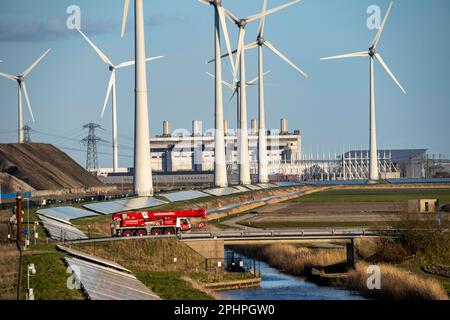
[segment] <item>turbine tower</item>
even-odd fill
[[[197,0],[202,4],[214,6],[215,16],[214,20],[215,22],[214,34],[215,48],[215,148],[214,185],[217,187],[226,187],[228,184],[226,163],[225,148],[224,118],[223,111],[223,98],[222,75],[221,46],[221,27],[223,30],[224,36],[234,78],[236,74],[233,59],[231,52],[231,47],[227,28],[225,15],[221,0]]]
[[[18,76],[9,75],[11,74],[0,73],[0,76],[16,82],[18,83],[18,143],[24,143],[23,122],[22,97],[22,93],[24,96],[33,122],[36,122],[33,114],[31,105],[27,90],[27,85],[26,87],[25,79],[32,71],[45,57],[49,53],[51,49],[49,49],[38,59],[27,69]]]
[[[240,122],[238,140],[239,160],[239,178],[240,184],[245,185],[251,184],[249,154],[248,128],[247,117],[247,98],[246,89],[247,79],[246,81],[245,38],[246,29],[247,24],[258,19],[262,19],[266,16],[281,10],[294,4],[300,2],[300,0],[296,0],[289,3],[269,10],[265,10],[261,13],[241,19],[239,19],[229,11],[225,10],[227,16],[239,29],[238,49],[237,49],[235,70],[240,66],[240,81],[239,79],[240,87],[240,117],[239,115]],[[264,77],[261,73],[260,77]]]
[[[134,0],[135,8],[135,59],[136,63],[135,76],[135,125],[134,158],[134,194],[140,196],[153,196],[153,187],[151,163],[149,123],[148,116],[147,74],[146,69],[144,14],[143,0]],[[130,0],[124,0],[124,11],[122,23],[122,29],[121,36],[123,37],[125,33],[130,3]]]
[[[369,181],[373,183],[380,179],[378,165],[377,144],[376,120],[375,109],[375,92],[374,69],[374,57],[378,60],[388,74],[405,94],[407,94],[405,90],[386,64],[377,50],[377,46],[379,42],[394,3],[392,1],[384,18],[382,24],[371,45],[370,46],[368,51],[359,52],[323,58],[320,60],[327,60],[347,58],[358,57],[369,57],[370,63],[370,156]]]
[[[118,139],[117,120],[116,79],[116,70],[135,65],[135,61],[129,61],[121,63],[117,65],[113,64],[109,58],[79,29],[77,29],[81,35],[95,51],[102,61],[107,65],[111,75],[105,99],[102,111],[101,117],[102,119],[106,110],[107,102],[112,94],[112,122],[113,158],[113,171],[116,173],[118,170]],[[145,61],[150,61],[159,59],[164,57],[162,56],[158,56],[156,57],[149,58]]]

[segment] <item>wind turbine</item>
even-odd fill
[[[102,61],[107,65],[111,75],[105,99],[102,111],[101,117],[102,119],[106,110],[107,102],[112,94],[112,123],[113,131],[112,129],[113,151],[113,171],[116,173],[118,170],[118,141],[117,118],[116,87],[116,70],[135,65],[135,61],[129,61],[121,63],[117,65],[113,64],[109,58],[79,29],[77,29],[82,36],[95,51]],[[164,56],[158,56],[156,57],[149,58],[145,61],[150,61],[160,59]]]
[[[264,81],[263,54],[263,45],[278,56],[305,77],[309,77],[302,70],[282,53],[272,44],[264,38],[265,24],[265,19],[269,12],[269,14],[287,7],[300,2],[300,0],[292,2],[277,8],[267,11],[267,0],[264,0],[263,7],[263,11],[260,17],[260,24],[256,41],[244,46],[245,50],[258,47],[258,70],[259,75],[258,88],[259,92],[258,109],[258,169],[258,181],[261,183],[266,183],[269,181],[268,174],[267,143],[265,120],[265,104]],[[236,53],[239,49],[232,52]]]
[[[323,58],[320,60],[327,60],[347,58],[358,57],[369,57],[370,63],[370,160],[369,179],[371,183],[379,180],[378,158],[377,151],[377,136],[376,127],[375,104],[375,92],[374,69],[374,57],[378,60],[385,70],[394,81],[398,85],[402,92],[406,94],[405,90],[386,64],[377,50],[377,46],[379,42],[394,3],[392,1],[384,18],[382,24],[371,45],[370,46],[368,51],[359,52]]]
[[[225,10],[227,16],[231,21],[235,23],[239,30],[238,49],[237,49],[235,70],[240,66],[240,119],[239,134],[238,138],[239,142],[239,180],[242,185],[246,185],[251,184],[250,169],[249,157],[247,113],[246,74],[246,67],[245,54],[246,50],[245,45],[245,36],[247,24],[258,19],[262,19],[266,16],[281,10],[299,2],[301,0],[296,0],[291,2],[269,10],[265,10],[258,14],[239,19],[229,11]],[[262,79],[264,74],[259,74]]]
[[[147,75],[146,66],[144,15],[143,0],[134,0],[135,6],[135,59],[136,63],[135,74],[135,129],[134,162],[134,194],[141,196],[153,196],[153,187],[151,163],[149,126],[148,115]],[[130,0],[124,0],[124,10],[121,35],[123,37],[125,33],[130,4]]]
[[[3,73],[0,73],[0,76],[16,82],[18,83],[18,143],[24,143],[23,126],[23,122],[22,99],[22,92],[25,97],[26,102],[33,122],[35,122],[35,120],[32,109],[26,86],[25,79],[40,62],[44,59],[51,49],[49,49],[38,59],[27,69],[19,75],[15,76]]]
[[[230,61],[234,79],[236,75],[235,68],[231,52],[231,48],[224,9],[222,4],[222,0],[198,0],[201,4],[209,5],[214,7],[215,17],[214,19],[215,23],[214,33],[215,45],[215,146],[214,185],[217,187],[226,187],[228,184],[226,164],[225,147],[224,119],[223,112],[223,98],[222,75],[221,42],[220,44],[221,34],[221,29],[222,27]]]
[[[234,86],[230,83],[226,81],[223,80],[222,82],[224,86],[233,92],[232,96],[230,97],[229,102],[231,102],[236,95],[237,99],[237,129],[239,129],[240,123],[240,88],[241,86],[240,81],[236,81]],[[256,85],[256,81],[258,81],[259,77],[257,77],[252,80],[248,82],[247,81],[247,86],[254,86]],[[205,73],[212,78],[216,78],[211,74],[207,72]],[[266,72],[263,74],[266,75],[271,72],[270,70]]]

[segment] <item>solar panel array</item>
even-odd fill
[[[195,190],[187,190],[189,191],[171,192],[173,193],[160,194],[160,196],[162,196],[172,202],[176,202],[190,200],[209,196],[211,195]]]
[[[88,239],[88,237],[82,232],[73,226],[59,221],[47,218],[43,216],[39,216],[39,218],[52,239],[60,241],[73,240]]]
[[[242,192],[232,187],[227,187],[225,188],[219,188],[204,190],[204,192],[214,196],[224,196],[234,194]]]
[[[66,257],[65,261],[71,268],[75,277],[79,282],[90,300],[159,300],[161,299],[135,277],[133,275],[102,266],[75,258],[70,258]]]
[[[261,190],[261,187],[257,185],[247,185],[246,187],[251,190],[253,191],[260,190]]]
[[[84,260],[90,261],[94,263],[122,271],[124,272],[131,273],[131,271],[116,263],[111,261],[94,256],[77,250],[60,245],[56,245],[58,249],[65,252],[74,257],[80,258]]]
[[[152,197],[142,197],[140,198],[134,198],[125,200],[121,200],[106,202],[97,203],[91,204],[87,204],[82,207],[103,214],[110,214],[118,212],[130,211],[135,210],[154,207],[169,203]]]
[[[97,216],[98,214],[94,212],[81,209],[73,207],[54,207],[56,208],[42,209],[37,211],[38,214],[43,216],[66,223],[70,224],[70,220],[75,219],[93,216]]]
[[[232,188],[234,188],[241,192],[247,192],[250,190],[246,188],[247,187],[241,186],[235,186]]]
[[[276,187],[276,185],[270,184],[259,184],[257,185],[263,189],[270,189]]]
[[[276,182],[275,184],[279,187],[293,187],[297,186],[304,185],[304,184],[297,182]]]

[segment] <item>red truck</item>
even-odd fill
[[[186,232],[192,229],[189,218],[199,217],[207,220],[206,210],[201,209],[199,210],[173,210],[165,211],[143,212],[145,211],[117,213],[112,215],[111,233],[113,237],[126,237],[152,235],[166,235],[177,234],[180,232]],[[196,226],[199,228],[205,227],[203,221]]]

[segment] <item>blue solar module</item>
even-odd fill
[[[101,214],[110,214],[120,212],[136,210],[154,207],[169,203],[152,197],[142,197],[140,198],[133,198],[125,200],[121,200],[97,203],[84,205],[83,207],[90,210],[97,212]]]
[[[243,186],[233,186],[234,189],[236,189],[241,192],[249,192],[249,189]]]
[[[55,207],[53,208],[37,210],[37,214],[44,216],[66,223],[71,224],[69,220],[99,215],[94,212],[81,209],[72,207]]]
[[[90,262],[75,258],[67,258],[64,259],[70,267],[74,276],[90,300],[159,300],[161,299],[135,277],[131,274],[119,271]]]
[[[305,182],[305,185],[328,186],[343,185],[367,185],[369,181],[365,180],[340,180],[338,181],[311,181]]]
[[[301,182],[300,182],[275,182],[275,186],[276,185],[279,187],[290,187],[301,186],[305,184]]]
[[[184,201],[189,200],[205,197],[207,197],[211,196],[211,195],[195,190],[188,190],[186,191],[174,192],[170,193],[162,194],[159,195],[167,199],[172,202]]]
[[[49,234],[51,238],[60,241],[71,240],[75,240],[88,239],[88,237],[82,232],[73,226],[65,223],[44,217],[39,215],[39,219],[40,219],[42,223],[44,228],[46,229]]]
[[[228,187],[226,188],[217,188],[213,189],[203,190],[204,192],[214,196],[222,196],[234,194],[242,192],[232,187]]]
[[[251,190],[255,191],[257,190],[261,190],[261,187],[257,185],[247,185],[246,187]]]

